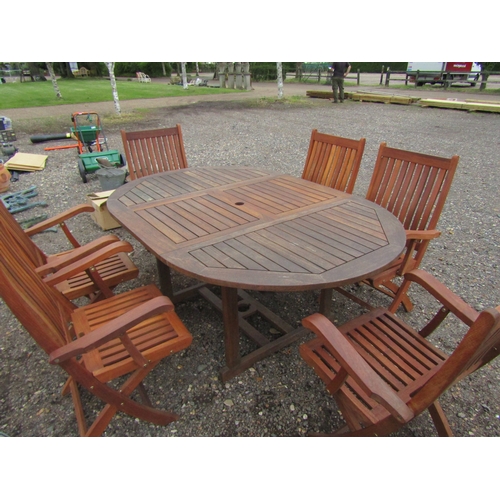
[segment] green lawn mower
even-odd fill
[[[87,174],[99,170],[102,166],[97,159],[102,159],[107,165],[111,165],[115,167],[121,167],[125,165],[124,159],[121,153],[117,150],[109,150],[99,115],[94,112],[78,112],[72,114],[73,127],[71,127],[71,134],[78,142],[77,146],[79,151],[78,164],[78,168],[81,176],[84,183],[87,183]]]

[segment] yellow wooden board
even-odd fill
[[[383,94],[357,92],[350,95],[352,100],[362,101],[369,102],[378,102],[396,104],[410,104],[414,103],[417,99],[413,97],[409,96],[403,96]]]
[[[439,99],[420,99],[420,105],[426,107],[435,107],[451,109],[457,109],[471,111],[500,112],[500,104],[479,102],[471,102],[470,100],[464,101],[449,100]]]
[[[47,155],[41,155],[25,153],[21,153],[17,152],[13,157],[8,160],[5,164],[8,169],[17,170],[26,170],[30,171],[41,170],[45,168],[45,164],[48,157]]]
[[[420,106],[427,107],[437,107],[451,109],[462,109],[465,103],[461,101],[450,100],[438,99],[421,99],[419,102]]]
[[[499,105],[500,107],[500,101],[496,100],[495,101],[491,100],[470,99],[465,99],[465,102],[472,103],[479,103],[491,105]]]
[[[482,103],[478,102],[466,102],[463,109],[466,109],[470,111],[477,111],[494,112],[499,113],[500,111],[500,105],[498,104],[487,104],[483,102]]]

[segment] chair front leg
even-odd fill
[[[450,426],[447,418],[438,400],[433,403],[429,406],[428,410],[430,414],[435,426],[439,436],[444,437],[453,437],[453,433]]]

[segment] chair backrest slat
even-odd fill
[[[12,214],[8,210],[0,200],[0,217],[5,225],[4,227],[9,230],[11,235],[18,243],[21,254],[31,261],[36,267],[46,264],[47,259],[46,256],[24,231]]]
[[[73,304],[54,288],[46,284],[35,271],[35,265],[23,255],[23,251],[18,241],[9,229],[4,217],[0,217],[0,295],[4,301],[36,342],[48,353],[59,347],[65,345],[72,334],[71,319],[71,312],[76,308]]]
[[[386,143],[381,143],[376,163],[366,198],[386,208],[398,218],[408,230],[416,230],[435,229],[441,213],[453,179],[459,159],[457,155],[450,158],[445,158],[387,147]]]
[[[334,188],[352,194],[358,173],[366,141],[363,137],[359,141],[321,133],[319,133],[315,128],[312,132],[307,156],[302,175],[302,178],[316,183]]]
[[[151,130],[127,132],[122,129],[121,134],[130,177],[133,180],[144,176],[171,170],[175,170],[188,167],[180,124],[175,127]]]

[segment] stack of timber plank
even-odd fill
[[[333,91],[323,91],[310,90],[306,91],[306,97],[318,98],[329,99],[333,98]]]
[[[306,92],[306,96],[309,97],[316,98],[329,99],[333,99],[333,91],[325,91],[309,90],[307,91]],[[348,91],[344,92],[344,97],[347,99],[351,98],[353,94],[353,92],[346,92]]]
[[[457,109],[470,111],[500,112],[500,101],[490,101],[471,99],[467,99],[460,101],[453,99],[422,99],[418,97],[410,96],[393,95],[380,93],[362,92],[345,92],[345,97],[356,101],[365,102],[374,102],[396,104],[404,104],[406,105],[416,103],[423,107],[435,107],[451,109]],[[305,92],[308,97],[328,99],[333,99],[333,92],[311,90]]]
[[[419,104],[424,107],[436,107],[450,109],[455,109],[471,111],[500,112],[500,102],[488,101],[477,101],[469,99],[462,101],[447,99],[448,100],[440,99],[421,99]]]
[[[409,96],[382,94],[371,93],[365,92],[356,92],[351,94],[350,98],[357,101],[368,102],[377,102],[395,104],[406,104],[404,105],[412,104],[418,101],[419,99],[415,97]]]
[[[396,104],[411,104],[417,102],[419,98],[408,96],[403,96],[371,93],[367,92],[345,92],[345,98],[358,101],[387,103]],[[309,97],[329,99],[333,99],[333,92],[312,90],[310,91],[306,91],[306,95]]]

